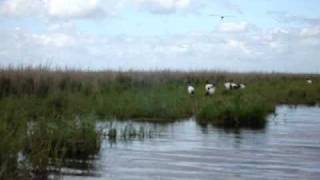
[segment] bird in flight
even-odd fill
[[[228,16],[230,15],[227,16],[223,15],[211,14],[208,16],[212,16],[219,17],[221,20],[222,21],[227,17],[235,17],[233,16]]]

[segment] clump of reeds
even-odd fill
[[[114,142],[120,139],[126,141],[126,140],[139,139],[141,140],[145,138],[150,138],[153,136],[153,132],[150,128],[143,126],[145,125],[138,126],[134,126],[134,125],[130,123],[126,123],[120,127],[115,127],[111,125],[111,126],[103,128],[104,133],[103,135],[108,138],[109,141]]]
[[[274,111],[274,106],[265,101],[258,97],[254,96],[242,96],[238,94],[237,96],[230,97],[226,100],[222,101],[214,101],[209,103],[202,108],[196,115],[197,119],[201,122],[208,122],[214,124],[218,126],[229,127],[240,127],[257,128],[261,128],[265,126],[266,122],[266,118],[268,114]]]
[[[0,165],[1,169],[0,174],[0,179],[6,179],[22,177],[27,178],[29,177],[46,178],[50,171],[50,167],[54,167],[54,169],[58,169],[63,166],[70,159],[79,159],[84,161],[94,158],[99,151],[101,142],[100,132],[96,130],[95,121],[90,119],[77,118],[73,120],[63,119],[55,119],[51,118],[45,119],[37,119],[37,121],[27,121],[23,119],[18,120],[9,118],[0,120],[0,134],[2,138],[0,140]]]
[[[78,118],[74,120],[45,120],[29,123],[29,126],[25,141],[24,151],[23,151],[27,161],[35,172],[40,173],[46,172],[49,164],[59,165],[63,165],[63,162],[68,159],[79,159],[86,160],[94,157],[98,152],[100,148],[100,134],[96,130],[95,125],[95,121]]]

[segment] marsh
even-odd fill
[[[91,162],[91,164],[83,167],[102,168],[93,162],[102,157],[100,153],[104,152],[105,141],[106,137],[114,142],[127,142],[129,147],[137,139],[148,142],[163,135],[158,129],[154,131],[151,127],[160,123],[165,123],[164,130],[171,126],[180,130],[180,126],[188,126],[190,130],[182,129],[186,137],[196,132],[201,127],[209,126],[216,130],[223,129],[232,131],[265,132],[269,127],[270,121],[268,117],[277,115],[276,106],[283,104],[316,106],[320,99],[320,78],[316,75],[274,74],[238,74],[223,72],[172,72],[168,71],[150,72],[123,72],[103,71],[99,72],[73,71],[66,71],[35,68],[27,68],[23,69],[2,69],[0,73],[1,137],[1,164],[3,177],[44,178],[53,173],[57,175],[64,173],[66,164],[70,168],[74,165],[82,167],[78,162]],[[216,92],[210,96],[206,96],[205,89],[191,96],[186,91],[187,82],[192,81],[196,89],[203,89],[206,79],[212,79],[217,82]],[[102,122],[109,123],[129,120],[133,123],[120,131],[116,127],[109,129],[97,129],[97,124]],[[230,78],[247,83],[247,88],[229,91],[224,89],[223,81]],[[312,85],[306,83],[306,77],[314,79]],[[141,121],[149,125],[134,126]],[[175,141],[174,136],[164,141]],[[91,174],[90,170],[84,174]],[[209,131],[203,128],[204,132]]]

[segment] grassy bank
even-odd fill
[[[45,177],[48,169],[52,164],[60,165],[72,158],[90,159],[100,150],[100,136],[95,127],[95,120],[122,119],[131,119],[155,121],[170,121],[193,116],[201,123],[212,123],[218,126],[229,127],[264,127],[267,115],[274,111],[276,104],[301,104],[314,105],[320,102],[320,76],[314,75],[274,74],[263,74],[253,73],[243,74],[219,72],[174,72],[170,71],[142,72],[133,71],[123,72],[106,71],[92,72],[69,70],[51,70],[41,67],[36,68],[8,68],[0,70],[0,137],[0,170],[0,177],[25,177],[32,177],[36,175]],[[246,89],[234,91],[227,91],[222,87],[225,79],[248,84]],[[218,82],[217,92],[212,96],[205,96],[204,85],[206,80]],[[186,82],[191,81],[197,90],[194,96],[189,96],[186,91]],[[313,84],[305,83],[308,78],[313,79]]]

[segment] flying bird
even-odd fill
[[[219,17],[221,20],[222,22],[225,18],[229,17],[233,17],[235,16],[226,15],[228,16],[224,15],[211,14],[208,16],[212,16]]]

